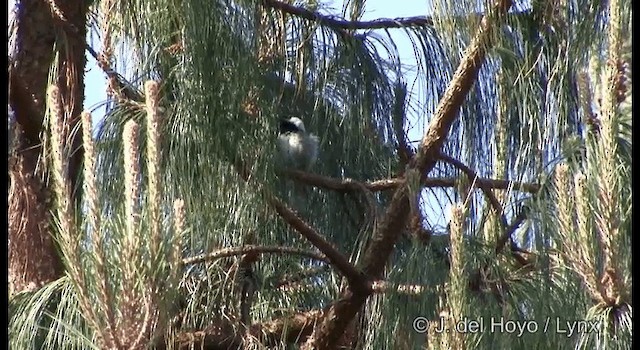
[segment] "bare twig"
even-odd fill
[[[405,83],[397,82],[395,88],[394,87],[395,101],[393,113],[394,128],[398,145],[397,151],[400,159],[400,174],[403,174],[405,168],[413,158],[415,155],[415,151],[408,142],[408,138],[404,128],[406,121],[406,96],[407,92]]]
[[[506,218],[504,214],[504,210],[502,206],[491,189],[485,186],[477,181],[478,177],[476,173],[470,168],[460,161],[454,158],[444,154],[440,152],[439,157],[443,161],[450,164],[459,169],[466,175],[471,183],[476,183],[486,196],[496,212],[499,216],[502,227],[506,230],[508,226]]]
[[[240,315],[240,323],[244,328],[251,324],[250,310],[254,300],[257,287],[257,283],[254,272],[253,265],[256,259],[253,253],[249,254],[244,254],[240,260],[238,266],[236,279],[239,286],[239,297],[240,301],[239,305]]]
[[[477,174],[471,169],[460,161],[449,156],[441,153],[440,158],[444,161],[454,166],[464,172],[471,182],[475,182],[487,197],[490,203],[498,214],[500,218],[500,222],[504,230],[503,233],[496,242],[496,253],[500,253],[507,241],[515,231],[526,218],[526,211],[522,210],[513,221],[510,225],[508,223],[502,206],[493,192],[490,187],[485,186],[482,182],[478,181]]]
[[[253,253],[258,254],[266,254],[270,253],[299,255],[323,262],[329,263],[326,257],[322,254],[292,247],[274,246],[261,246],[247,245],[249,246],[227,248],[221,249],[212,253],[204,254],[193,257],[183,259],[183,264],[188,265],[195,264],[207,261],[211,261],[227,257]]]

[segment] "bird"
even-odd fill
[[[317,136],[307,132],[303,121],[296,116],[280,120],[278,140],[278,146],[283,163],[285,167],[296,170],[309,171],[317,161],[318,155],[318,148],[319,140]]]
[[[308,171],[313,167],[317,160],[318,156],[319,140],[317,136],[307,132],[303,122],[299,117],[290,117],[280,120],[279,133],[277,143],[283,167],[293,170]],[[306,207],[305,203],[308,197],[307,190],[300,184],[289,180],[285,182],[287,188],[294,191],[292,192],[287,191],[290,199],[293,200],[293,205],[300,211],[304,211]]]

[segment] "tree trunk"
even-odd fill
[[[22,0],[17,5],[17,25],[14,33],[16,45],[12,53],[12,60],[9,70],[9,102],[14,112],[17,129],[16,155],[9,164],[10,183],[8,216],[9,226],[8,255],[9,295],[25,290],[33,290],[61,276],[64,270],[50,230],[50,212],[54,203],[47,179],[47,164],[42,158],[43,150],[41,136],[47,129],[43,122],[50,67],[56,63],[58,74],[56,80],[61,92],[65,112],[66,130],[79,130],[70,136],[72,152],[69,164],[69,176],[75,189],[82,159],[81,134],[79,119],[84,97],[85,39],[86,31],[85,27],[87,8],[86,1],[64,1]],[[59,37],[65,39],[57,41],[59,49],[58,61],[54,62],[54,45]]]

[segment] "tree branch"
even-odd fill
[[[505,230],[502,236],[497,240],[496,245],[496,250],[495,248],[496,253],[500,253],[503,249],[507,241],[515,231],[526,218],[527,214],[526,210],[522,210],[516,217],[513,221]],[[516,248],[511,250],[517,250]]]
[[[403,182],[403,180],[398,178],[390,179],[386,179],[363,183],[352,179],[339,179],[302,171],[289,169],[283,171],[283,174],[292,179],[299,182],[316,187],[341,192],[360,191],[364,188],[372,192],[378,192],[395,188]]]
[[[474,171],[458,160],[441,153],[439,158],[464,172],[471,182],[475,182],[479,188],[483,191],[494,208],[500,217],[501,224],[504,230],[503,233],[496,242],[496,253],[500,253],[507,241],[515,231],[526,218],[526,211],[522,210],[516,217],[511,224],[508,224],[502,206],[489,187],[484,186],[482,182],[478,181],[477,175]]]
[[[309,310],[311,311],[300,312],[283,317],[279,319],[252,325],[248,331],[251,335],[261,340],[265,346],[276,346],[282,341],[289,343],[299,343],[305,340],[312,332],[314,326],[322,316],[325,310]]]
[[[342,30],[369,29],[395,28],[433,26],[433,21],[431,17],[423,16],[408,17],[404,18],[384,19],[378,19],[371,21],[351,21],[339,19],[334,16],[325,15],[299,7],[275,0],[262,0],[263,5],[273,8],[292,15],[322,24],[335,29]]]
[[[267,201],[287,223],[310,242],[324,254],[331,265],[335,267],[347,280],[352,288],[359,290],[368,290],[368,285],[365,277],[343,254],[306,222],[302,219],[291,209],[279,200],[278,198],[268,191],[264,191]],[[244,181],[250,182],[250,173],[247,166],[240,160],[235,160],[234,165],[238,173]]]
[[[246,245],[248,246],[225,248],[214,252],[183,259],[182,263],[185,265],[195,264],[207,261],[210,261],[233,256],[245,254],[262,254],[269,253],[288,254],[304,256],[312,259],[329,263],[329,261],[325,255],[297,248],[278,246],[264,246]]]
[[[476,79],[490,43],[491,32],[496,24],[496,18],[484,16],[477,33],[467,49],[454,75],[437,108],[428,130],[424,136],[418,154],[410,166],[420,174],[428,174],[434,167],[441,147],[446,139],[451,126],[458,114],[459,109]],[[371,279],[380,279],[392,251],[408,216],[409,206],[408,196],[412,195],[406,185],[397,189],[381,222],[373,234],[372,240],[363,258],[364,271]],[[316,327],[303,349],[331,349],[335,348],[346,327],[362,307],[368,296],[365,292],[346,290],[340,300],[331,305],[320,325]],[[495,12],[502,18],[512,5],[512,0],[502,0],[497,2]]]
[[[397,82],[394,88],[395,101],[393,113],[394,128],[398,145],[397,150],[400,160],[401,174],[404,172],[405,168],[413,158],[415,155],[415,151],[408,142],[408,138],[404,128],[406,121],[406,96],[407,92],[406,87],[406,83]]]
[[[325,255],[330,264],[336,268],[347,280],[351,288],[364,291],[369,289],[365,276],[353,265],[349,261],[344,255],[312,227],[298,216],[296,213],[275,197],[271,195],[266,199],[274,208],[279,215],[293,228],[309,241]]]
[[[475,183],[483,192],[486,196],[496,212],[500,218],[500,223],[505,231],[508,227],[508,223],[504,214],[504,210],[501,204],[493,193],[490,188],[486,187],[481,183],[477,181],[478,177],[476,173],[470,168],[460,161],[454,158],[444,154],[440,153],[439,157],[443,161],[450,164],[459,169],[466,175],[471,183]]]
[[[372,293],[380,294],[389,293],[394,293],[406,295],[411,295],[415,296],[423,294],[430,290],[428,287],[416,284],[398,284],[382,280],[371,282],[371,287]],[[313,288],[313,286],[306,283],[304,284],[300,283],[289,283],[278,287],[285,291],[292,291],[294,290],[298,292],[309,290]]]
[[[87,44],[86,49],[96,61],[98,65],[106,75],[114,84],[113,89],[121,103],[127,101],[137,105],[138,104],[142,105],[145,99],[142,93],[138,91],[129,83],[121,75],[111,68],[101,55],[96,52],[92,47]]]
[[[361,182],[351,179],[339,179],[297,170],[287,170],[282,173],[296,181],[312,186],[340,192],[361,191],[363,187],[372,192],[378,192],[396,189],[404,184],[404,178],[398,178],[385,179],[368,182]],[[510,189],[517,190],[529,193],[538,193],[540,185],[533,183],[526,183],[506,180],[483,178],[477,178],[476,183],[488,189]],[[439,187],[456,187],[456,178],[428,178],[424,177],[421,181],[421,186],[430,188]]]

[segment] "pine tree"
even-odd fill
[[[288,348],[312,349],[631,348],[632,325],[630,244],[631,222],[630,1],[516,2],[434,1],[422,16],[364,21],[365,1],[347,1],[337,17],[321,3],[271,0],[104,1],[91,3],[90,25],[101,41],[87,46],[108,78],[108,109],[95,137],[91,112],[75,115],[82,123],[83,174],[80,206],[74,206],[73,149],[66,140],[64,88],[52,80],[46,90],[46,154],[55,198],[51,226],[66,274],[36,290],[11,296],[9,330],[11,348],[187,349]],[[276,147],[279,119],[297,115],[320,140],[319,160],[309,172],[282,168]],[[415,61],[401,61],[396,42],[401,35],[414,45]],[[291,194],[291,182],[306,188],[304,199]],[[416,130],[425,130],[418,141],[409,139]]]

